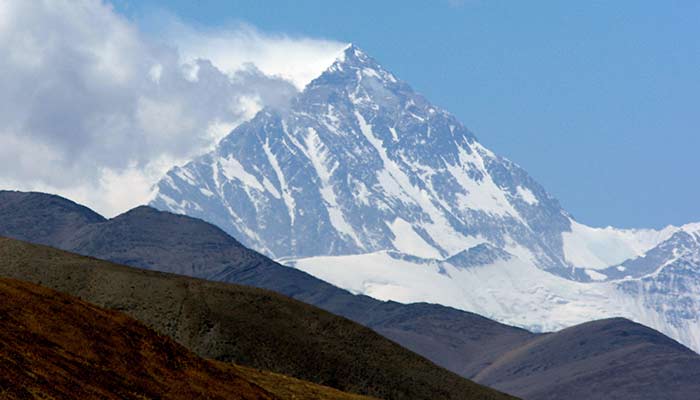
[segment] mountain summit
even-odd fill
[[[153,207],[197,217],[214,223],[249,247],[353,292],[404,302],[433,302],[479,313],[497,320],[535,330],[554,330],[595,319],[621,316],[649,325],[698,350],[700,346],[700,287],[696,283],[700,265],[685,265],[667,272],[692,285],[677,285],[672,277],[657,272],[667,264],[649,264],[663,259],[655,256],[633,261],[663,244],[663,254],[674,255],[670,239],[685,228],[670,227],[659,231],[590,228],[574,220],[546,190],[517,165],[489,150],[451,114],[434,106],[357,47],[350,44],[323,74],[308,84],[285,109],[264,108],[254,118],[234,129],[214,150],[172,170],[158,183]]]
[[[394,250],[421,257],[443,258],[488,241],[518,253],[527,249],[540,265],[551,268],[564,266],[560,232],[569,229],[569,219],[556,201],[518,166],[496,155],[477,142],[475,136],[450,114],[434,106],[355,46],[350,45],[335,62],[294,100],[289,110],[277,111],[266,109],[228,135],[214,151],[170,172],[159,184],[153,206],[202,218],[217,224],[247,245],[275,258],[357,254],[386,250]]]

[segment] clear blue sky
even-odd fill
[[[137,19],[154,8],[163,8],[187,22],[205,27],[216,27],[246,21],[264,31],[353,42],[432,101],[456,115],[486,145],[523,166],[581,222],[597,226],[654,227],[700,220],[700,11],[699,1],[500,1],[496,0],[374,1],[312,1],[114,0],[119,10]]]

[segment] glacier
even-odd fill
[[[306,85],[287,108],[266,107],[250,120],[237,127],[211,151],[169,171],[156,186],[152,207],[197,217],[219,226],[244,244],[285,264],[306,271],[337,286],[384,300],[433,302],[475,312],[499,321],[537,331],[555,330],[594,319],[622,316],[658,329],[692,348],[700,351],[700,269],[697,225],[670,226],[661,230],[592,228],[578,222],[520,166],[486,148],[454,116],[432,104],[354,45],[349,45],[321,75]]]

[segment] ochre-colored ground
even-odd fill
[[[202,359],[169,338],[159,334],[124,314],[104,309],[70,296],[33,284],[0,277],[0,399],[40,398],[45,399],[198,399],[360,399],[364,397],[348,394],[284,376]]]
[[[275,395],[283,399],[306,400],[330,400],[334,399],[343,400],[370,400],[374,398],[355,394],[347,393],[328,387],[315,384],[283,375],[271,372],[232,364],[218,363],[226,368],[232,368],[241,376],[249,381],[259,385]]]

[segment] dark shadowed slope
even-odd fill
[[[4,278],[0,278],[0,394],[3,399],[49,398],[60,399],[94,398],[113,399],[187,399],[207,397],[213,399],[277,399],[259,386],[247,381],[231,369],[226,370],[198,357],[174,341],[155,332],[135,320],[117,312],[105,310],[67,295],[37,285]]]
[[[700,395],[700,356],[680,344],[656,331],[625,319],[607,319],[583,324],[552,334],[543,335],[522,346],[503,355],[490,366],[477,375],[478,381],[526,398],[536,400],[572,398],[589,399],[649,399],[697,399]]]
[[[473,383],[441,368],[364,327],[310,305],[265,290],[131,268],[73,254],[47,247],[1,238],[0,243],[0,275],[37,283],[68,293],[95,304],[123,312],[147,324],[156,330],[173,338],[201,356],[243,364],[292,376],[345,391],[390,399],[505,399],[510,397]]]
[[[72,229],[63,221],[74,219],[85,219],[84,213],[95,213],[66,199],[41,193],[24,193],[0,191],[0,209],[7,209],[0,219],[0,235],[48,245],[81,254],[141,268],[182,274],[212,280],[254,286],[275,291],[348,318],[371,328],[409,349],[421,354],[437,364],[467,377],[473,375],[501,353],[532,337],[528,331],[501,324],[475,314],[438,305],[383,302],[364,296],[354,295],[298,270],[283,266],[256,252],[246,248],[219,228],[198,219],[155,210],[149,207],[138,207],[113,219],[85,223],[68,238],[45,240],[56,236],[44,235],[42,240],[32,240],[32,226],[43,226],[46,232],[61,232]],[[75,215],[71,218],[55,219],[44,209],[56,208],[58,214],[70,209]],[[8,202],[19,195],[25,196],[25,202]],[[39,204],[42,210],[36,211]]]
[[[248,285],[273,290],[353,320],[371,328],[443,366],[467,377],[482,367],[499,352],[509,349],[532,336],[528,331],[498,323],[478,315],[438,305],[420,304],[406,305],[394,302],[381,302],[366,296],[354,295],[298,270],[283,266],[258,253],[246,248],[217,227],[197,219],[159,211],[149,207],[139,207],[108,221],[83,227],[65,247],[71,251],[128,265],[198,277],[211,280]]]
[[[382,302],[363,296],[355,296],[304,273],[278,264],[259,254],[247,249],[217,228],[199,220],[157,211],[146,207],[140,207],[109,221],[88,223],[76,231],[69,242],[73,250],[97,257],[120,261],[126,264],[164,271],[177,271],[209,279],[240,283],[274,290],[349,318],[369,327],[404,346],[457,373],[531,399],[545,398],[551,392],[568,399],[590,399],[592,389],[609,390],[611,394],[626,393],[622,398],[633,399],[659,398],[670,399],[689,399],[683,388],[694,388],[699,380],[694,373],[699,367],[690,368],[677,361],[687,359],[694,363],[697,356],[681,346],[663,346],[669,340],[660,333],[644,328],[656,341],[647,341],[645,352],[638,352],[639,343],[621,340],[615,330],[590,331],[588,323],[559,333],[542,336],[497,323],[477,315],[437,305]],[[37,215],[28,223],[47,226],[48,231],[62,231],[61,225],[51,227],[50,213],[32,212],[35,202],[17,205],[16,215]],[[21,237],[34,228],[13,222],[13,213],[6,213],[0,220],[0,232],[8,236]],[[586,328],[574,336],[592,336],[586,347],[566,335],[582,327]],[[542,352],[530,353],[525,350],[542,342]],[[610,359],[600,356],[601,349],[620,358]],[[644,384],[635,382],[640,376],[637,371],[646,371],[650,374],[643,376]],[[5,197],[13,192],[0,192],[0,210]],[[610,369],[609,363],[621,363],[625,368]],[[576,360],[567,360],[560,355],[575,354]],[[669,366],[653,376],[653,372],[661,365]],[[56,197],[42,194],[26,194],[31,197]],[[509,362],[513,354],[520,354],[522,358],[513,358],[515,365]],[[531,368],[513,367],[519,363]],[[544,351],[550,346],[557,350]],[[60,209],[71,207],[63,204]]]
[[[440,365],[471,379],[477,372],[489,365],[496,357],[517,346],[536,335],[518,328],[511,327],[477,315],[438,305],[419,303],[407,305],[391,302],[377,304],[374,315],[369,315],[365,323],[376,331],[410,349],[431,359],[440,361]]]
[[[62,248],[64,240],[72,238],[77,230],[89,224],[106,221],[103,217],[88,208],[55,195],[9,191],[0,191],[0,236],[11,236],[18,239]]]
[[[0,277],[0,398],[107,399],[188,399],[197,398],[220,399],[273,399],[288,400],[306,398],[322,400],[371,400],[371,398],[342,392],[326,387],[268,372],[200,358],[168,337],[157,333],[139,322],[121,313],[103,309],[74,297],[31,283]]]

